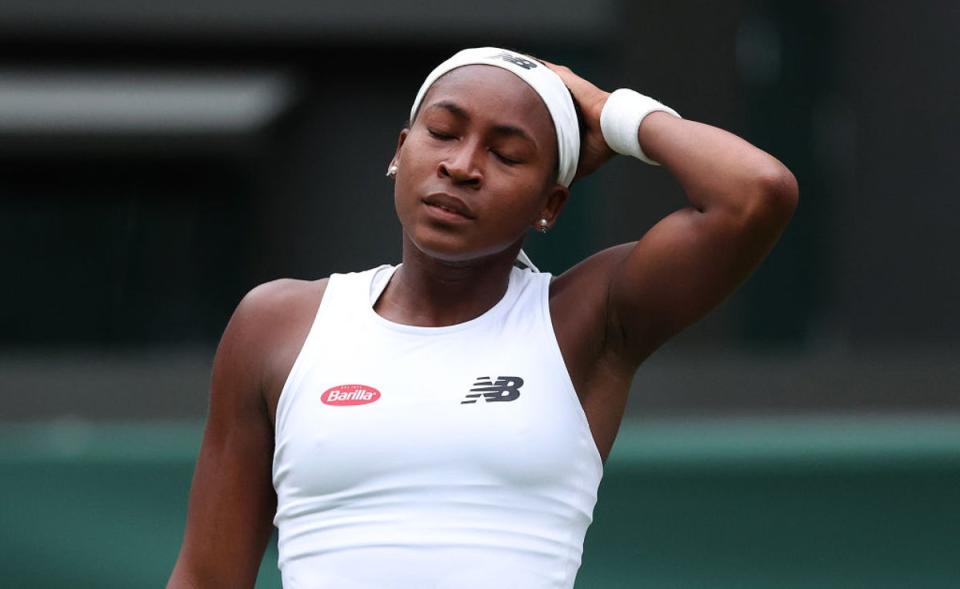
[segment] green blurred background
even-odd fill
[[[956,587],[960,574],[957,533],[960,528],[957,494],[960,483],[960,430],[957,419],[907,419],[804,418],[659,421],[625,425],[607,465],[576,586],[591,588],[676,587],[703,588],[786,587],[851,588]],[[177,554],[201,424],[110,424],[61,423],[10,427],[2,434],[0,503],[5,527],[1,545],[4,587],[161,587]],[[274,541],[263,562],[257,588],[280,587]]]
[[[400,260],[400,236],[384,171],[414,95],[427,71],[458,48],[486,44],[513,47],[569,66],[606,89],[628,86],[659,98],[689,118],[727,128],[780,158],[795,172],[801,186],[801,207],[781,242],[758,272],[723,306],[649,358],[636,376],[623,428],[606,469],[577,587],[956,587],[960,585],[960,294],[958,212],[960,6],[952,2],[626,1],[351,2],[172,0],[87,0],[83,3],[6,0],[0,7],[0,246],[4,269],[0,313],[0,587],[162,587],[177,554],[203,418],[213,349],[232,309],[249,288],[277,277],[314,278]],[[685,203],[677,184],[662,170],[619,159],[578,185],[559,225],[547,236],[532,235],[525,248],[543,269],[557,274],[602,247],[636,239],[658,219]],[[259,587],[278,587],[275,547],[266,556]]]

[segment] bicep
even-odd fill
[[[776,210],[722,211],[702,212],[692,206],[675,212],[660,221],[626,252],[610,274],[608,326],[617,335],[609,340],[620,342],[623,355],[641,360],[679,331],[700,319],[721,302],[741,284],[769,251],[782,231],[785,222],[773,216],[779,214]]]
[[[265,410],[252,340],[251,318],[241,303],[224,333],[214,362],[207,422],[191,488],[186,529],[181,551],[168,587],[188,587],[195,582],[202,582],[204,587],[252,587],[270,534],[276,500],[271,481],[273,430]]]

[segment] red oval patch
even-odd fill
[[[324,404],[336,406],[347,406],[368,404],[377,401],[381,395],[377,389],[366,385],[354,384],[346,384],[333,387],[325,391],[321,397],[321,400]]]

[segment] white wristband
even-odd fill
[[[614,152],[635,157],[653,165],[661,164],[647,157],[640,147],[638,135],[640,125],[645,117],[652,112],[659,111],[667,112],[675,116],[681,117],[676,111],[649,97],[630,89],[621,88],[610,94],[601,112],[600,122],[602,134],[607,144]]]

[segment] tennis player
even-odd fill
[[[605,460],[614,442],[635,370],[654,350],[727,297],[771,250],[797,206],[798,188],[792,173],[775,158],[726,131],[686,119],[654,99],[627,88],[608,93],[567,69],[512,51],[489,47],[464,50],[439,66],[425,79],[388,168],[403,234],[402,263],[312,281],[278,280],[257,287],[244,297],[227,326],[215,357],[208,419],[191,491],[185,537],[168,588],[252,588],[273,524],[279,529],[279,564],[286,589],[540,589],[573,587]],[[617,153],[662,167],[682,185],[689,202],[632,242],[598,252],[557,277],[537,271],[520,248],[530,229],[548,232],[561,215],[574,179],[593,173]]]

